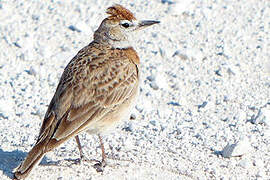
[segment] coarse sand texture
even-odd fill
[[[107,158],[107,165],[101,174],[92,166],[96,163],[87,162],[75,163],[80,156],[75,139],[71,138],[62,145],[45,155],[40,164],[27,179],[32,180],[44,179],[57,180],[114,180],[168,179],[269,179],[270,175],[270,29],[270,2],[266,0],[231,1],[213,0],[175,0],[129,1],[125,0],[107,1],[82,0],[56,1],[46,1],[36,0],[20,1],[0,0],[0,180],[7,180],[13,178],[14,169],[24,160],[36,141],[44,117],[65,67],[78,51],[93,41],[93,35],[106,15],[106,9],[116,3],[120,4],[132,11],[138,20],[159,20],[161,23],[134,34],[132,45],[139,55],[140,61],[140,75],[139,94],[132,112],[132,119],[127,118],[114,129],[103,137]],[[102,160],[98,136],[81,133],[80,140],[85,157],[91,160]]]

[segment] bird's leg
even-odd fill
[[[84,155],[83,150],[82,152],[82,148],[79,138],[78,134],[77,136],[76,134],[75,139],[79,150],[80,156],[80,158],[73,160],[75,159],[67,159],[67,161],[71,161],[75,164],[81,164],[82,162],[83,161],[87,161],[85,162],[89,161],[91,161],[87,159]]]
[[[98,136],[100,141],[102,153],[102,163],[104,163],[105,165],[106,161],[106,157],[104,145],[102,139],[102,138],[99,134]]]
[[[75,137],[78,147],[80,154],[80,161],[84,159],[85,158],[83,153],[82,148],[78,135],[75,136]]]
[[[98,163],[97,163],[93,166],[95,167],[97,172],[103,172],[104,168],[106,165],[106,156],[104,146],[102,139],[102,137],[98,134],[99,139],[100,141],[102,153],[102,161]]]

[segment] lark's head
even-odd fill
[[[159,21],[147,20],[140,21],[136,19],[132,12],[120,5],[117,4],[113,6],[108,8],[107,12],[110,16],[104,19],[97,30],[95,31],[94,36],[94,41],[108,45],[112,46],[114,48],[127,48],[131,46],[129,39],[131,39],[132,35],[133,32],[144,28],[154,24],[159,23]]]

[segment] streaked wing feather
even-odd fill
[[[125,72],[120,73],[111,80],[115,81],[119,86],[116,88],[109,88],[109,86],[113,86],[111,83],[106,86],[101,87],[99,86],[95,86],[92,84],[87,85],[88,89],[83,86],[79,86],[84,90],[78,89],[80,96],[74,96],[74,102],[75,106],[71,106],[69,114],[66,119],[63,119],[59,125],[57,130],[54,136],[56,139],[60,139],[64,138],[82,126],[88,126],[88,124],[93,123],[99,120],[103,117],[114,108],[130,97],[132,92],[136,87],[137,81],[134,79],[132,80],[137,72],[135,64],[130,64],[128,58],[125,63],[129,64],[123,64],[123,66],[133,69],[128,72],[124,71]],[[102,73],[103,75],[99,82],[103,83],[107,79],[110,79],[110,71],[113,71],[114,64],[110,64],[109,68],[104,68],[104,71],[108,71]],[[76,102],[88,102],[88,103],[80,105]],[[97,88],[94,90],[91,88]],[[93,83],[92,81],[88,83]]]
[[[60,81],[63,85],[57,88],[57,91],[54,97],[55,105],[51,105],[50,111],[56,112],[56,117],[52,125],[52,126],[57,128],[54,133],[53,137],[60,140],[68,136],[83,126],[87,126],[102,118],[114,108],[121,104],[131,96],[138,84],[137,80],[138,76],[137,66],[131,62],[128,58],[119,58],[107,60],[107,64],[103,63],[101,67],[89,72],[90,74],[85,74],[81,75],[79,73],[77,76],[76,82],[72,84],[72,81],[66,84]],[[62,77],[66,76],[65,71]],[[65,87],[67,89],[61,89],[61,87]],[[94,66],[98,63],[93,62]],[[50,114],[49,110],[46,114]],[[69,114],[65,116],[66,112]],[[43,132],[39,135],[42,136]]]

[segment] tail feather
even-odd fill
[[[70,138],[78,134],[79,129],[78,129],[68,136],[60,140],[46,138],[36,144],[28,154],[26,158],[16,169],[14,174],[14,178],[17,179],[25,179],[33,169],[34,168],[37,166],[42,159],[45,154],[50,151],[57,147],[66,141]],[[46,136],[49,137],[51,136]]]
[[[16,180],[17,179],[23,179],[28,176],[31,171],[32,171],[34,167],[36,167],[42,159],[46,152],[44,150],[44,146],[41,142],[40,144],[36,144],[28,154],[28,155],[24,161],[17,167],[14,174]]]
[[[39,163],[47,152],[51,151],[72,137],[76,135],[81,131],[82,131],[83,126],[82,126],[67,136],[61,139],[53,138],[52,139],[55,128],[47,128],[47,130],[42,133],[40,133],[44,135],[40,135],[38,141],[32,149],[28,154],[26,158],[16,169],[14,174],[14,178],[17,179],[25,179],[30,173]]]

